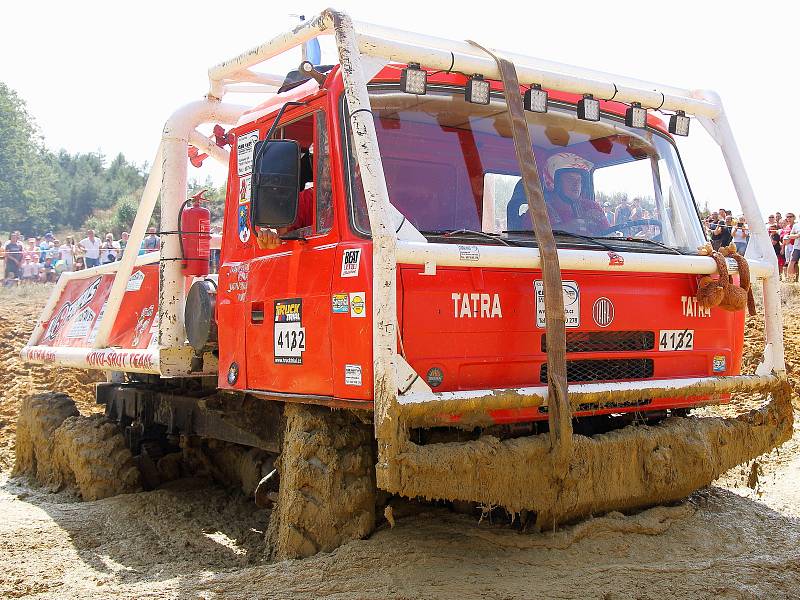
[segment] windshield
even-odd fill
[[[504,101],[495,97],[488,106],[467,103],[460,89],[429,90],[426,96],[403,94],[394,89],[373,89],[370,96],[390,201],[414,226],[429,238],[463,230],[522,243],[535,243],[512,140],[510,124]],[[525,112],[551,223],[558,234],[559,245],[582,245],[588,238],[613,240],[625,250],[662,251],[666,248],[694,252],[704,241],[704,234],[675,149],[668,138],[654,131],[627,128],[620,120],[604,116],[600,123],[578,120],[573,109],[551,105],[547,114]],[[350,144],[351,217],[355,228],[366,235],[370,229],[357,164]]]

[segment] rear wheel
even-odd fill
[[[48,392],[27,397],[21,404],[17,429],[15,475],[29,474],[41,483],[55,490],[67,488],[77,492],[85,500],[95,500],[139,489],[140,475],[119,427],[101,415],[81,416],[72,399],[65,394]]]
[[[67,418],[55,433],[55,459],[61,470],[74,486],[84,500],[91,501],[140,490],[140,472],[126,443],[120,428],[100,414],[86,417],[80,416]]]
[[[268,539],[273,559],[280,559],[308,557],[321,551],[328,552],[351,540],[364,538],[373,531],[375,523],[375,451],[371,426],[361,422],[348,411],[336,411],[321,407],[287,403],[284,411],[285,427],[281,454],[277,464],[280,476],[278,499],[269,522]]]

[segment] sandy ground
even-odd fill
[[[369,539],[348,544],[331,553],[300,561],[266,562],[263,538],[269,515],[238,495],[200,480],[181,480],[157,491],[124,495],[93,502],[78,502],[65,494],[52,494],[10,477],[17,407],[23,395],[47,389],[70,392],[84,414],[92,411],[89,374],[76,371],[56,371],[20,364],[18,352],[46,295],[41,291],[23,293],[0,291],[0,597],[228,598],[495,598],[800,598],[800,428],[783,448],[726,474],[715,486],[697,492],[687,502],[628,515],[612,514],[546,534],[520,534],[505,523],[482,522],[433,507],[418,515],[398,519],[393,529],[384,523]],[[790,375],[796,391],[800,385],[800,296],[786,291],[785,315]],[[754,317],[747,327],[746,370],[756,367],[761,322]],[[715,414],[729,414],[755,403],[744,397],[733,406],[712,409]],[[746,486],[753,469],[759,476],[754,490]]]

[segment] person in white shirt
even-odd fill
[[[100,250],[100,260],[101,264],[106,264],[117,261],[120,251],[120,244],[113,239],[113,234],[109,232],[106,235],[105,240],[102,244]]]
[[[732,238],[738,253],[744,255],[746,249],[749,236],[749,230],[745,221],[744,217],[739,217],[739,218],[732,231]]]
[[[40,264],[34,261],[31,256],[26,257],[22,267],[22,279],[25,281],[36,281],[38,278],[40,268]]]
[[[97,266],[100,264],[100,249],[101,243],[99,239],[95,237],[95,232],[91,229],[87,231],[87,237],[81,240],[79,244],[83,249],[85,253],[85,264],[86,268]]]
[[[68,236],[64,242],[59,248],[59,259],[64,262],[64,271],[72,271],[74,267],[74,242],[72,237]]]

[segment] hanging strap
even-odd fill
[[[519,83],[515,67],[510,61],[499,57],[473,41],[468,39],[469,43],[481,49],[495,60],[500,71],[511,124],[513,140],[533,227],[538,243],[541,259],[545,306],[547,343],[548,413],[551,449],[556,456],[563,458],[570,454],[572,441],[571,411],[567,393],[565,312],[563,298],[563,288],[557,248],[545,202],[527,121],[524,115]]]

